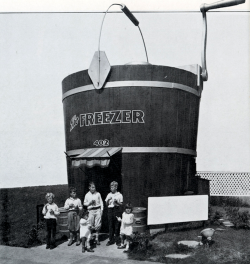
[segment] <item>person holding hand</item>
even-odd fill
[[[89,185],[89,192],[85,195],[84,204],[87,208],[89,213],[89,218],[91,225],[95,231],[96,233],[96,238],[95,238],[97,246],[98,245],[100,245],[99,236],[99,232],[101,228],[102,223],[103,205],[103,201],[101,196],[99,192],[96,191],[96,187],[94,182],[90,182]]]
[[[79,230],[80,226],[79,223],[80,221],[79,212],[83,209],[81,201],[78,197],[77,199],[77,191],[75,187],[71,187],[69,190],[70,196],[65,202],[64,209],[69,210],[68,213],[68,228],[70,233],[70,237],[69,241],[68,246],[70,246],[74,243],[73,242],[74,237],[76,237],[76,246],[79,246],[80,244],[80,237]]]
[[[90,243],[91,235],[93,228],[90,223],[89,214],[90,213],[86,210],[82,210],[80,217],[81,217],[80,222],[80,237],[82,241],[82,253],[85,253],[86,245],[84,244],[87,244],[87,252],[93,252],[95,251],[91,248]]]
[[[119,245],[120,222],[117,219],[117,217],[121,217],[121,209],[123,202],[123,195],[119,192],[117,190],[118,186],[117,182],[114,181],[110,183],[110,189],[111,191],[107,196],[105,200],[106,204],[108,207],[108,215],[109,235],[109,240],[106,245],[107,246],[114,244],[116,242],[117,245]],[[115,234],[115,238],[114,240],[114,236]]]
[[[121,222],[120,236],[121,238],[121,245],[117,247],[119,248],[117,249],[123,249],[125,248],[124,252],[129,252],[129,248],[131,243],[131,236],[133,233],[133,229],[134,215],[132,212],[132,206],[129,202],[125,207],[125,210],[122,215],[122,218],[118,217],[117,218],[118,221]],[[125,242],[125,238],[126,240],[126,245]]]
[[[55,248],[55,240],[56,232],[57,218],[56,216],[60,214],[59,209],[58,211],[58,206],[53,202],[55,197],[53,193],[47,193],[45,197],[47,199],[47,203],[43,208],[42,213],[44,216],[45,221],[46,219],[46,229],[47,233],[46,238],[46,249],[51,249]]]

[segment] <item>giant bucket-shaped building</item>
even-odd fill
[[[147,64],[149,65],[124,65],[112,66],[104,87],[99,90],[94,88],[87,70],[74,73],[66,77],[62,82],[66,143],[68,178],[69,186],[77,186],[79,195],[82,200],[88,189],[88,182],[94,181],[104,200],[109,190],[110,181],[116,180],[119,184],[119,189],[123,194],[125,203],[130,201],[133,206],[147,207],[148,197],[182,195],[187,191],[191,191],[195,194],[199,194],[195,163],[199,109],[202,87],[203,83],[200,79],[200,67],[197,65],[178,68]]]

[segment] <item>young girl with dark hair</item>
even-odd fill
[[[125,248],[124,252],[128,252],[131,241],[131,236],[133,232],[133,228],[134,216],[132,212],[132,207],[130,203],[127,203],[125,206],[125,210],[122,215],[122,218],[118,217],[117,216],[117,220],[121,222],[120,235],[121,241],[121,245],[117,247],[120,249],[121,249]],[[126,244],[124,243],[125,241],[126,238]]]

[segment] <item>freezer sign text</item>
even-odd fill
[[[110,111],[96,112],[92,113],[80,114],[80,127],[86,126],[99,125],[111,124],[128,123],[145,123],[144,118],[144,112],[141,110],[113,110],[115,111]]]

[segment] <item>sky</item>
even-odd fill
[[[24,1],[11,1],[6,5],[1,5],[0,22],[0,85],[1,89],[0,104],[0,159],[0,188],[62,184],[67,184],[64,126],[61,82],[69,74],[89,68],[93,56],[98,47],[98,40],[100,28],[105,9],[114,2],[108,1],[92,1],[90,5],[75,0],[73,5],[66,1],[59,5],[58,1],[45,2],[38,1],[39,5],[22,5]],[[200,107],[197,149],[197,171],[223,171],[250,172],[250,92],[249,72],[250,56],[249,50],[250,44],[249,31],[250,23],[249,0],[243,5],[207,13],[208,23],[207,55],[208,79],[204,84]],[[146,45],[150,63],[175,67],[192,64],[201,64],[202,16],[198,9],[202,1],[193,1],[187,6],[184,1],[164,1],[156,0],[145,5],[145,1],[123,1],[139,20]],[[111,65],[121,65],[133,61],[145,61],[145,53],[139,31],[118,8],[113,6],[104,23],[101,41],[101,50],[105,51]],[[51,12],[51,13],[32,13],[36,11]],[[17,11],[30,13],[12,13]],[[52,13],[54,11],[69,13]],[[78,11],[83,13],[70,13]]]

